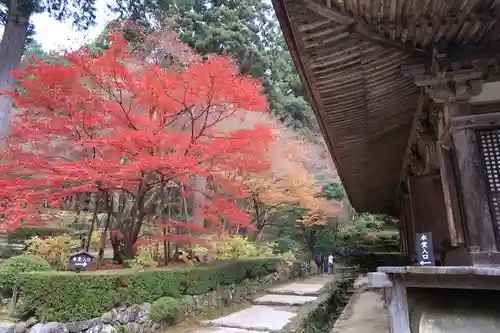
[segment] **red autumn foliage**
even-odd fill
[[[161,67],[145,62],[140,63],[128,52],[128,46],[121,34],[112,34],[110,48],[97,56],[84,49],[66,55],[63,62],[46,63],[35,59],[31,64],[26,64],[14,73],[20,87],[13,95],[16,107],[11,136],[0,169],[1,228],[12,229],[27,221],[34,221],[44,210],[45,203],[57,208],[63,198],[80,193],[108,193],[110,198],[117,195],[124,195],[130,204],[129,210],[124,210],[120,232],[130,244],[136,243],[143,220],[153,211],[150,206],[162,193],[165,184],[174,182],[188,188],[192,176],[210,177],[226,170],[239,170],[249,172],[265,171],[268,167],[263,156],[272,135],[269,128],[257,125],[251,129],[222,130],[216,125],[240,112],[266,112],[267,106],[258,81],[240,74],[230,59],[214,55],[205,60],[192,61],[182,70]],[[243,196],[243,189],[222,179],[218,187],[223,189],[224,195],[206,191],[207,204],[204,208],[204,219],[216,227],[223,222],[242,228],[250,227],[250,216],[236,205],[233,198]],[[197,233],[205,233],[204,227],[192,225],[188,222],[162,221],[162,217],[155,216],[160,227],[181,227]],[[186,235],[171,235],[177,237],[189,237]]]

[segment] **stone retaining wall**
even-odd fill
[[[150,303],[144,303],[135,305],[113,309],[99,317],[83,321],[63,323],[56,322],[40,323],[33,317],[25,322],[9,323],[0,323],[0,333],[125,333],[150,333],[161,327],[149,320]],[[310,272],[310,267],[302,265],[295,265],[291,268],[281,268],[276,272],[257,279],[248,279],[239,284],[221,286],[216,290],[200,295],[188,295],[183,297],[184,313],[185,317],[196,315],[208,310],[222,307],[245,299],[267,288],[272,284],[302,276]]]

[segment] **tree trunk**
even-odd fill
[[[303,229],[304,231],[304,235],[306,243],[306,246],[313,259],[315,257],[316,243],[316,231],[308,228],[307,227]]]
[[[12,91],[14,81],[11,72],[19,65],[24,50],[24,46],[28,30],[29,22],[29,17],[21,14],[19,8],[22,4],[22,0],[11,0],[3,36],[0,45],[0,91]],[[5,145],[5,140],[9,132],[10,110],[12,106],[12,98],[5,95],[0,95],[0,151],[4,149]]]
[[[24,46],[28,30],[29,22],[29,17],[21,14],[19,8],[22,4],[23,0],[11,0],[6,23],[2,39],[0,43],[0,91],[12,91],[14,81],[11,72],[19,65],[24,50]],[[0,95],[0,151],[3,151],[5,144],[5,139],[9,133],[9,124],[10,118],[9,116],[12,105],[12,98],[5,95]]]
[[[132,240],[124,242],[123,247],[123,252],[124,259],[133,259],[134,257],[134,248],[135,242]]]
[[[194,207],[193,212],[194,218],[193,220],[195,225],[203,227],[205,226],[205,220],[203,212],[201,208],[206,201],[205,194],[207,187],[207,179],[204,177],[196,175],[194,181],[194,190],[195,188],[194,197]]]
[[[104,258],[104,253],[106,246],[106,238],[111,222],[113,207],[113,197],[110,197],[110,193],[106,193],[106,198],[105,205],[106,203],[106,208],[108,211],[107,219],[106,220],[104,230],[101,235],[100,238],[100,246],[98,256],[99,257],[98,261],[98,265],[99,267]]]
[[[101,201],[100,193],[94,193],[91,201],[94,202],[94,206],[93,215],[91,223],[90,230],[88,231],[87,242],[85,247],[85,251],[89,252],[92,239],[92,235],[96,226],[97,221],[98,223],[98,218],[100,199]]]

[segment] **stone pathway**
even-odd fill
[[[248,308],[217,319],[203,322],[204,324],[210,325],[193,333],[268,333],[280,330],[296,315],[301,306],[316,299],[320,293],[320,291],[327,283],[331,282],[333,278],[329,276],[316,276],[307,278],[299,282],[290,283],[267,290],[267,294],[254,300],[254,305]]]
[[[377,333],[389,333],[389,323],[387,310],[384,307],[384,303],[381,294],[375,291],[367,290],[364,287],[369,280],[365,277],[361,277],[356,282],[354,286],[356,291],[352,296],[348,304],[343,311],[330,333],[360,333],[364,332]]]

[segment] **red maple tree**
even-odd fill
[[[160,226],[191,229],[196,232],[203,232],[203,226],[190,226],[189,222],[166,221],[164,217],[155,207],[160,206],[166,185],[173,182],[189,188],[190,178],[194,176],[210,177],[214,183],[218,181],[216,176],[221,170],[263,171],[269,168],[262,156],[272,138],[271,130],[264,126],[256,126],[250,129],[220,130],[217,124],[243,111],[267,111],[267,106],[258,81],[240,74],[230,58],[213,55],[204,60],[193,61],[183,68],[165,68],[146,62],[139,62],[129,52],[128,44],[120,33],[109,35],[110,48],[97,56],[85,48],[65,55],[62,62],[43,62],[35,59],[13,73],[19,85],[18,91],[11,94],[15,100],[16,109],[10,138],[0,166],[1,229],[12,229],[23,223],[35,221],[46,207],[59,207],[64,198],[83,193],[93,193],[96,200],[96,211],[108,211],[124,239],[126,256],[130,256],[146,218],[152,215],[163,219]],[[222,191],[205,193],[208,200],[203,213],[208,225],[216,226],[222,223],[230,223],[244,228],[250,226],[250,216],[236,205],[233,199],[242,194],[243,189],[221,180]]]

